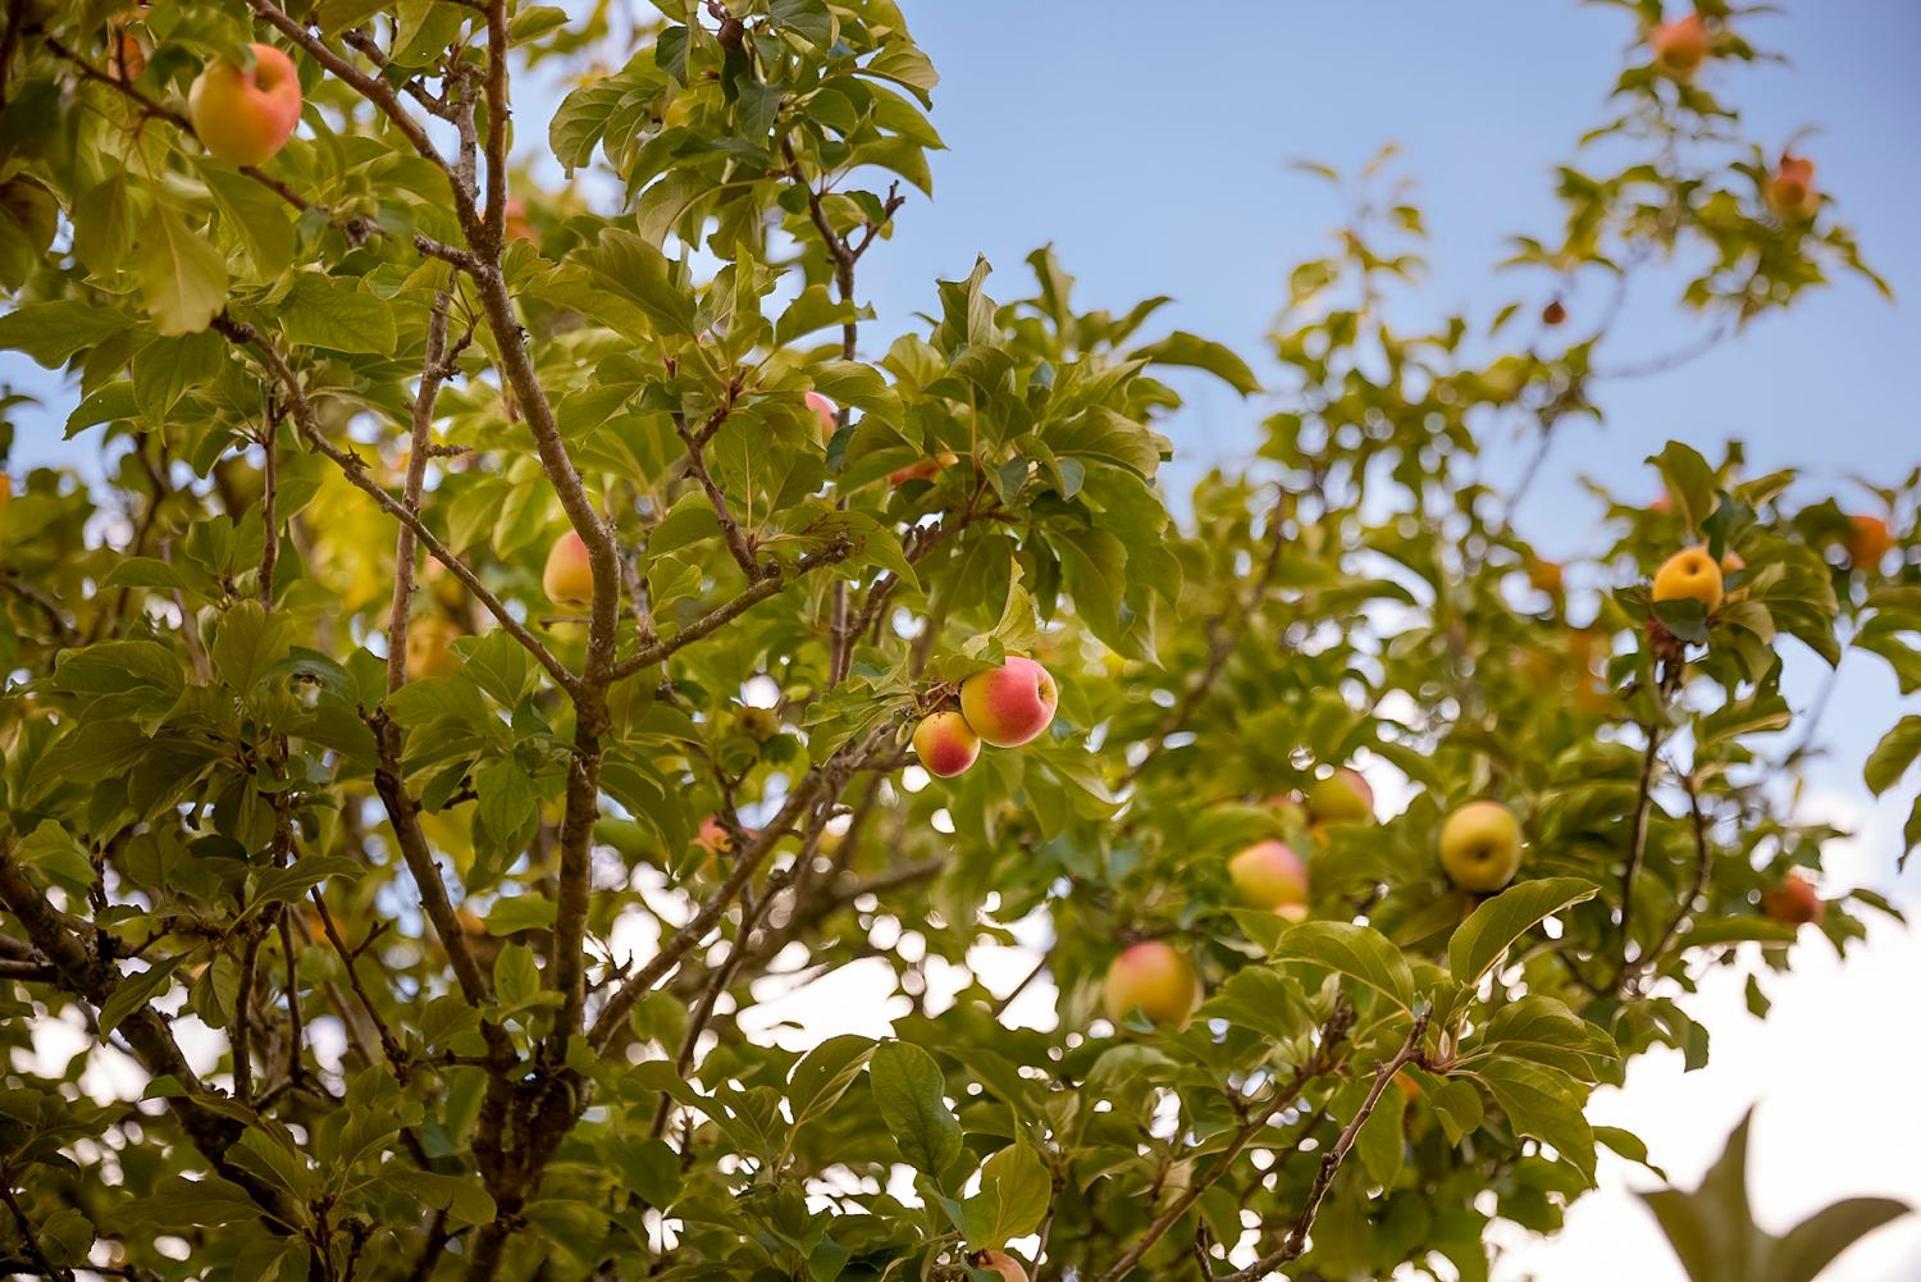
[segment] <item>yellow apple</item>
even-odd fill
[[[1304,863],[1288,845],[1270,838],[1245,848],[1230,858],[1227,863],[1228,877],[1247,906],[1271,910],[1294,921],[1305,917],[1308,897],[1308,873]]]
[[[556,605],[581,606],[592,601],[594,582],[590,557],[584,541],[576,531],[569,530],[558,538],[550,550],[543,573],[543,590]]]
[[[1657,571],[1652,584],[1652,599],[1657,602],[1691,599],[1700,601],[1711,611],[1720,605],[1723,597],[1723,580],[1721,567],[1705,549],[1693,546],[1674,554]]]
[[[1521,863],[1522,832],[1518,820],[1507,807],[1497,802],[1483,800],[1470,803],[1454,811],[1443,824],[1440,836],[1440,857],[1444,868],[1457,887],[1477,893],[1493,893],[1510,883]]]
[[[1314,782],[1306,792],[1307,809],[1317,823],[1357,823],[1370,822],[1374,819],[1372,789],[1363,776],[1351,768],[1343,767],[1327,777]]]

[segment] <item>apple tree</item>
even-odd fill
[[[1521,427],[1542,457],[1624,378],[1650,377],[1864,263],[1804,157],[1750,140],[1724,96],[1751,58],[1750,17],[1717,0],[1670,24],[1651,1],[1620,7],[1632,49],[1602,125],[1557,177],[1565,224],[1515,241],[1510,306],[1490,317],[1423,314],[1420,213],[1388,161],[1336,186],[1349,210],[1328,253],[1294,269],[1262,368],[1153,314],[1081,310],[1055,253],[934,285],[908,333],[876,334],[861,275],[928,193],[936,73],[892,0],[675,0],[571,10],[507,0],[9,0],[0,52],[0,344],[62,373],[96,468],[12,473],[0,513],[0,780],[0,1035],[12,1058],[0,1105],[0,1268],[62,1279],[1082,1278],[1487,1275],[1491,1221],[1548,1233],[1594,1179],[1599,1148],[1646,1161],[1648,1141],[1586,1120],[1587,1095],[1652,1046],[1711,1054],[1685,998],[1706,967],[1745,966],[1757,1010],[1799,933],[1844,947],[1885,902],[1818,881],[1829,827],[1799,818],[1788,784],[1823,742],[1782,688],[1783,653],[1870,651],[1921,686],[1916,478],[1835,498],[1673,442],[1567,566],[1534,553],[1476,443]],[[1259,425],[1254,456],[1174,497],[1156,482],[1185,379],[1223,379]],[[895,1013],[889,1037],[803,1038],[757,1008],[856,975]],[[1673,353],[1634,352],[1614,321],[1628,289],[1668,290],[1698,337]],[[1921,718],[1905,716],[1864,764],[1870,790],[1895,788],[1921,749]],[[981,977],[1020,929],[1030,970],[1018,984]]]

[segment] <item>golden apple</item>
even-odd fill
[[[1374,818],[1372,789],[1360,772],[1344,766],[1329,776],[1313,783],[1306,792],[1306,802],[1309,813],[1317,823],[1356,823],[1371,822]]]
[[[1720,605],[1723,597],[1723,580],[1721,567],[1705,549],[1693,546],[1674,554],[1657,571],[1652,584],[1652,599],[1657,602],[1691,599],[1700,601],[1711,611]]]
[[[558,538],[552,546],[544,568],[542,583],[546,594],[555,604],[565,606],[584,606],[592,601],[594,584],[590,555],[584,541],[576,531],[569,530]]]
[[[1183,954],[1164,942],[1153,940],[1132,945],[1113,960],[1106,975],[1103,993],[1105,1010],[1110,1020],[1118,1024],[1131,1011],[1138,1008],[1147,1019],[1160,1025],[1184,1026],[1201,1000],[1201,990],[1197,975]]]
[[[1518,820],[1507,807],[1497,802],[1483,800],[1470,803],[1454,811],[1443,824],[1440,836],[1440,859],[1451,880],[1462,889],[1482,894],[1493,893],[1510,883],[1521,863],[1522,833]]]

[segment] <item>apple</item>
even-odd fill
[[[1530,585],[1540,591],[1557,596],[1564,591],[1564,578],[1562,568],[1558,563],[1538,558],[1530,557],[1527,564],[1527,574]]]
[[[1053,721],[1058,701],[1058,688],[1048,672],[1040,663],[1022,656],[1008,656],[1000,667],[975,674],[962,683],[960,694],[961,708],[968,725],[983,742],[998,747],[1014,747],[1030,742],[1044,732]]]
[[[1556,299],[1546,304],[1541,313],[1541,323],[1545,326],[1551,328],[1560,326],[1567,319],[1567,310],[1562,300]]]
[[[716,815],[709,815],[701,821],[695,839],[695,844],[707,851],[710,855],[722,855],[732,853],[735,847],[735,842],[732,834],[719,820]]]
[[[1720,605],[1723,598],[1723,580],[1721,567],[1705,549],[1693,546],[1671,556],[1658,570],[1652,583],[1652,599],[1657,602],[1691,599],[1700,601],[1711,611]]]
[[[1105,977],[1103,992],[1105,1011],[1116,1025],[1132,1010],[1137,1008],[1153,1023],[1183,1027],[1202,997],[1198,978],[1183,954],[1162,941],[1146,941],[1129,947],[1113,960]]]
[[[1308,788],[1306,795],[1307,808],[1313,819],[1320,823],[1355,823],[1370,822],[1374,819],[1372,789],[1363,776],[1351,768],[1342,767],[1328,777],[1318,780]]]
[[[514,240],[537,241],[537,236],[528,218],[525,202],[517,197],[509,197],[504,204],[504,231],[507,239]]]
[[[1815,887],[1796,872],[1789,872],[1778,887],[1764,893],[1762,900],[1763,912],[1772,920],[1790,925],[1819,924],[1825,917],[1825,904]]]
[[[946,710],[931,714],[920,722],[913,735],[913,745],[921,764],[930,774],[944,778],[957,776],[973,765],[980,753],[981,740],[962,713]]]
[[[1810,219],[1820,210],[1820,196],[1814,180],[1815,166],[1811,160],[1783,154],[1766,187],[1765,196],[1770,209],[1783,220]]]
[[[569,530],[558,538],[552,546],[545,565],[542,582],[546,595],[558,606],[584,606],[592,600],[594,584],[590,555],[584,541],[576,531]]]
[[[1028,1282],[1028,1273],[1016,1258],[1001,1250],[989,1250],[978,1253],[972,1260],[973,1267],[983,1271],[997,1274],[1006,1282]]]
[[[1440,833],[1440,859],[1450,879],[1462,889],[1482,894],[1493,893],[1510,883],[1521,863],[1522,832],[1518,820],[1507,807],[1497,802],[1483,800],[1466,804],[1448,816]]]
[[[1850,528],[1843,541],[1852,568],[1866,570],[1876,569],[1896,543],[1886,522],[1880,518],[1867,515],[1850,516]]]
[[[947,467],[954,465],[958,460],[958,455],[951,451],[944,451],[937,456],[926,458],[890,473],[888,479],[891,484],[898,486],[911,481],[932,479]]]
[[[832,400],[817,392],[811,390],[805,393],[804,400],[807,408],[814,412],[820,421],[822,439],[830,438],[839,427],[838,408]]]
[[[1417,1082],[1405,1072],[1398,1072],[1394,1079],[1396,1085],[1406,1100],[1411,1103],[1419,1099],[1422,1092],[1421,1088]]]
[[[1702,17],[1697,12],[1675,21],[1655,25],[1649,33],[1648,42],[1660,71],[1678,80],[1689,79],[1710,53],[1709,33]]]
[[[1665,491],[1649,502],[1648,510],[1652,512],[1665,515],[1672,510],[1672,500],[1670,495]]]
[[[302,98],[297,74],[289,56],[273,46],[254,42],[250,47],[255,64],[247,70],[224,60],[208,65],[194,82],[189,93],[190,116],[196,134],[206,150],[219,159],[241,166],[260,166],[273,158],[291,137],[300,117]]]
[[[1308,892],[1308,873],[1304,863],[1289,846],[1278,840],[1268,839],[1243,849],[1228,860],[1227,869],[1232,883],[1244,902],[1251,907],[1271,910],[1291,920],[1300,920],[1306,916]]]
[[[440,618],[428,617],[412,621],[408,626],[405,644],[405,667],[409,680],[443,676],[458,669],[458,660],[451,648],[452,642],[461,635],[452,622]]]

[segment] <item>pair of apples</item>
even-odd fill
[[[1103,1004],[1110,1019],[1118,1022],[1135,1008],[1155,1024],[1183,1026],[1203,998],[1202,985],[1192,965],[1180,951],[1162,940],[1147,940],[1125,949],[1111,964],[1104,981]],[[1519,870],[1523,834],[1514,813],[1499,802],[1481,800],[1459,807],[1444,821],[1439,840],[1441,864],[1456,886],[1476,894],[1489,894],[1504,888]],[[1230,880],[1245,903],[1297,921],[1307,914],[1308,875],[1304,862],[1283,842],[1269,839],[1243,850],[1227,861]],[[1344,806],[1353,818],[1332,822],[1352,822],[1371,817],[1371,792],[1358,774],[1346,770],[1320,782],[1308,795],[1308,812],[1313,815],[1316,794]],[[1366,808],[1356,815],[1357,797]]]
[[[1026,656],[1008,656],[1000,666],[974,674],[961,683],[958,709],[938,710],[922,720],[913,734],[913,745],[922,767],[935,777],[950,778],[965,772],[978,759],[982,745],[1014,747],[1026,744],[1044,733],[1053,720],[1058,706],[1058,687],[1043,665]]]

